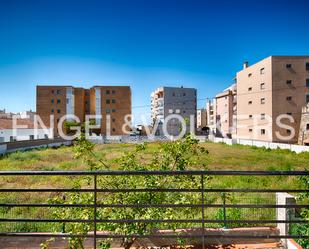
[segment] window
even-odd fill
[[[61,100],[59,99],[57,99],[57,104],[60,104],[61,102]]]
[[[252,91],[252,87],[250,87],[249,86],[248,91]]]
[[[115,122],[115,118],[114,119],[113,117],[112,122]]]
[[[249,72],[248,77],[251,77],[252,75],[252,73],[250,73]]]
[[[261,115],[261,119],[264,120],[265,118],[265,113],[262,113]]]
[[[261,68],[263,69],[260,69],[260,74],[265,74],[265,68]]]
[[[266,100],[265,102],[265,98],[261,98],[260,102],[261,100],[261,104],[265,104]]]
[[[54,94],[54,90],[51,90],[51,93]]]
[[[106,94],[110,94],[110,90],[106,90]]]
[[[306,103],[309,103],[309,94],[307,94],[306,97]]]
[[[56,92],[58,95],[61,94],[61,90],[57,90]]]
[[[183,96],[186,96],[186,93],[183,93]]]
[[[183,102],[183,105],[187,104],[185,103],[187,102]]]
[[[174,112],[173,111],[172,109],[168,109],[170,110],[168,111],[170,114]]]
[[[288,101],[292,101],[292,96],[287,96],[286,99]]]
[[[115,132],[115,128],[112,128],[112,131]]]
[[[66,99],[66,104],[69,104],[69,98]]]
[[[306,65],[306,70],[309,71],[309,62],[307,62]]]
[[[286,64],[286,68],[288,69],[292,68],[292,64]]]
[[[252,133],[253,129],[251,127],[249,130],[249,133]]]
[[[110,109],[106,109],[106,113],[110,113]]]
[[[29,135],[29,139],[32,140],[34,140],[34,135]]]
[[[114,109],[112,109],[112,112],[115,113],[117,111]]]
[[[85,101],[86,106],[88,103],[88,101]]]
[[[179,114],[180,113],[180,109],[176,109],[175,113]]]
[[[183,113],[186,113],[185,109],[184,111],[183,109]]]
[[[252,119],[253,115],[250,114],[249,117],[249,119]]]
[[[260,85],[260,89],[263,90],[265,89],[265,83],[261,83]]]
[[[175,93],[173,91],[172,96],[175,97]]]
[[[248,104],[251,105],[252,103],[252,101],[249,101]]]
[[[266,134],[266,130],[265,129],[261,129],[261,135],[265,135]]]
[[[112,99],[112,103],[116,104],[114,103],[116,103],[116,99]]]
[[[309,130],[309,123],[307,123],[306,126],[306,130]]]
[[[106,104],[110,104],[110,99],[106,99]]]
[[[51,103],[53,104],[54,103],[54,99],[51,99]]]
[[[60,114],[61,112],[60,108],[59,110],[58,108],[57,113]]]
[[[292,84],[292,80],[287,80],[286,83],[287,85],[291,85]]]
[[[117,92],[114,90],[112,90],[112,94],[115,94]]]
[[[286,132],[289,136],[291,134],[291,130],[289,129],[287,129]]]
[[[54,113],[54,109],[51,109],[51,113]]]
[[[306,79],[306,87],[309,87],[309,79]]]

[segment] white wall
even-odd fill
[[[48,137],[48,138],[52,138],[52,133],[53,135],[52,129],[48,129],[47,131],[44,131],[44,129],[37,129],[36,132],[38,134],[35,134],[35,130],[33,129],[17,129],[16,132],[16,139],[17,141],[30,140],[30,135],[34,135],[34,139],[42,139],[46,138],[45,135],[49,136]],[[4,141],[2,142],[10,142],[10,137],[13,136],[14,136],[13,131],[13,129],[5,129],[0,131],[0,137],[2,137]]]
[[[102,111],[101,108],[101,89],[98,87],[96,87],[95,90],[95,99],[96,97],[95,104],[95,115],[101,116]],[[101,125],[101,119],[96,119],[96,125]]]
[[[250,146],[263,147],[271,149],[287,149],[293,151],[297,153],[305,152],[309,152],[309,146],[304,146],[292,144],[277,143],[260,141],[255,140],[237,139],[220,138],[216,137],[209,137],[209,140],[216,143],[222,142],[230,145],[235,144],[247,145]]]
[[[66,92],[66,114],[69,115],[74,115],[74,94],[73,90],[74,91],[72,87],[67,87]]]

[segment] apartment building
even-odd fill
[[[131,129],[131,117],[127,117],[131,114],[131,90],[129,86],[95,86],[90,89],[90,114],[102,116],[101,121],[97,120],[101,125],[101,134],[121,135],[125,135],[129,133]],[[122,129],[126,122],[126,118],[129,124],[125,128],[126,133]]]
[[[166,127],[167,132],[171,135],[178,136],[182,128],[178,120],[174,119],[168,120],[167,124],[164,124],[169,115],[176,114],[180,115],[183,119],[188,120],[192,119],[194,123],[193,130],[196,126],[196,89],[192,88],[176,87],[160,87],[154,91],[151,95],[151,109],[152,127],[157,122],[159,126],[156,133],[158,135],[163,135],[163,126],[167,126]],[[189,132],[189,123],[186,128],[186,131]]]
[[[200,130],[206,127],[207,126],[207,122],[206,109],[202,108],[203,109],[197,109],[197,119],[196,126],[197,124],[196,128],[199,130]]]
[[[131,115],[131,91],[129,86],[95,86],[89,89],[79,88],[71,86],[37,86],[37,113],[41,118],[45,125],[50,126],[50,115],[54,115],[54,128],[55,135],[58,135],[58,121],[65,115],[74,115],[78,117],[81,122],[85,122],[85,115],[101,115],[100,122],[96,124],[101,126],[93,132],[103,135],[109,134],[112,135],[122,135],[126,134],[122,131],[122,127],[125,122],[124,118],[127,114]],[[107,129],[106,122],[108,116],[110,121],[109,133],[107,133]]]
[[[211,99],[213,100],[207,100],[206,105],[206,118],[207,124],[206,126],[208,127],[210,135],[211,134],[215,134],[216,132],[216,107],[215,109],[216,104],[215,99]]]
[[[237,73],[237,137],[242,138],[253,139],[265,141],[297,143],[299,135],[300,120],[302,109],[309,101],[309,56],[271,56],[262,60],[251,66],[244,62],[243,70]],[[280,120],[282,124],[275,122],[282,114],[286,117]],[[294,122],[290,122],[290,118],[294,118]],[[295,134],[291,131],[293,127]],[[289,126],[281,126],[283,124]]]
[[[216,115],[217,128],[216,133],[217,136],[226,137],[232,137],[233,133],[234,135],[236,131],[236,84],[233,84],[222,92],[216,95],[215,103]]]

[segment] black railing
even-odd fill
[[[298,204],[280,205],[275,203],[244,204],[226,203],[226,193],[243,193],[250,194],[257,193],[259,194],[266,193],[270,194],[283,192],[292,193],[303,193],[308,192],[308,189],[256,189],[224,188],[207,188],[204,184],[204,176],[264,176],[268,177],[281,176],[309,176],[309,171],[89,171],[0,171],[0,177],[43,176],[88,176],[93,178],[93,184],[91,188],[81,189],[68,188],[28,189],[6,188],[0,189],[0,193],[67,193],[71,192],[82,193],[93,193],[93,200],[89,203],[76,204],[42,203],[0,203],[0,208],[14,208],[18,207],[33,208],[51,208],[55,207],[66,208],[72,208],[76,207],[93,209],[93,219],[61,219],[39,218],[0,218],[0,223],[21,223],[25,222],[36,223],[56,223],[62,225],[62,232],[51,234],[16,232],[9,232],[1,231],[0,236],[47,237],[60,237],[93,238],[93,247],[96,249],[97,239],[138,238],[197,238],[202,239],[202,244],[204,249],[206,239],[214,238],[219,239],[223,238],[232,239],[285,239],[292,238],[296,239],[301,238],[309,239],[309,236],[284,234],[276,235],[222,235],[205,234],[206,224],[221,224],[226,228],[231,224],[246,224],[250,225],[263,224],[308,224],[308,220],[293,219],[289,220],[265,219],[228,219],[226,213],[227,208],[240,209],[244,208],[253,209],[270,209],[275,210],[280,208],[287,209],[292,209],[309,208],[308,203],[302,204]],[[201,187],[197,188],[171,188],[167,189],[161,188],[151,189],[147,188],[143,189],[130,188],[116,189],[115,188],[103,189],[98,188],[98,178],[102,176],[134,176],[140,176],[158,175],[163,176],[201,176]],[[146,223],[185,223],[200,224],[202,229],[200,234],[132,234],[128,235],[120,234],[98,234],[97,224],[102,223],[135,223],[133,222]],[[196,219],[103,219],[98,217],[98,208],[201,208],[201,219]],[[98,201],[98,193],[129,193],[127,192],[136,193],[146,192],[153,193],[165,192],[176,193],[196,193],[201,194],[201,203],[189,204],[174,204],[172,203],[160,204],[151,203],[147,204],[132,203],[124,204],[105,204]],[[94,229],[93,233],[81,234],[77,234],[65,233],[65,223],[92,223]],[[206,214],[207,208],[219,208],[223,210],[223,219],[210,219],[206,218]],[[220,194],[223,203],[208,203],[205,195],[209,193]]]

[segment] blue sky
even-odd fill
[[[242,1],[172,0],[113,0],[109,1],[95,0],[82,1],[78,0],[26,0],[0,0],[0,107],[14,112],[35,108],[35,85],[40,84],[60,84],[88,87],[95,85],[131,85],[133,95],[133,114],[138,115],[142,113],[149,115],[150,107],[136,108],[150,104],[150,92],[161,85],[193,87],[198,89],[198,107],[205,106],[205,98],[211,97],[228,86],[236,73],[241,69],[243,61],[247,60],[252,63],[271,55],[309,55],[309,1],[305,0]]]

